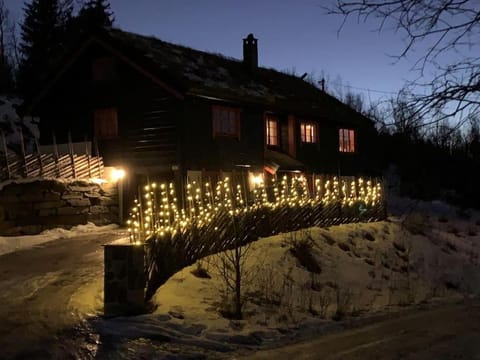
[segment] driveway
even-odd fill
[[[434,359],[438,360],[457,359],[473,360],[480,359],[480,305],[476,303],[469,303],[443,306],[439,308],[415,312],[396,318],[359,328],[325,336],[296,344],[269,350],[261,351],[237,359],[249,359],[253,360],[270,359],[280,360],[333,359],[351,360],[356,359],[382,360],[401,359],[417,360],[424,359]]]
[[[88,324],[87,320],[99,316],[103,310],[103,250],[102,245],[126,236],[125,232],[120,229],[103,233],[97,233],[79,236],[74,238],[55,240],[36,247],[0,256],[0,358],[55,358],[63,346],[70,346],[59,341],[63,334],[74,331],[78,333],[73,338],[81,333],[88,337],[89,331],[81,331]],[[48,344],[56,344],[56,349]],[[96,341],[93,337],[92,342]]]

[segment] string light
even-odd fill
[[[213,187],[210,181],[202,185],[195,182],[188,183],[184,190],[185,207],[179,206],[174,183],[148,184],[143,187],[143,192],[139,198],[134,201],[127,224],[131,242],[135,244],[141,244],[148,238],[172,238],[193,229],[200,229],[209,227],[215,231],[224,228],[218,221],[222,218],[222,214],[227,214],[233,218],[264,208],[272,209],[287,208],[299,208],[307,206],[313,208],[333,206],[339,206],[347,215],[358,219],[360,213],[373,208],[382,202],[382,185],[380,181],[371,179],[366,180],[362,178],[345,179],[332,176],[312,177],[311,189],[307,178],[303,175],[294,175],[289,177],[285,174],[279,181],[276,177],[269,181],[257,181],[253,189],[250,193],[243,192],[241,184],[234,184],[233,180],[227,177],[220,181]]]

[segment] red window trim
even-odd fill
[[[344,154],[352,154],[356,152],[357,143],[356,138],[356,130],[351,128],[339,128],[339,152],[343,153]],[[343,142],[342,144],[342,140],[343,138]]]
[[[317,122],[316,121],[308,120],[300,120],[300,140],[302,144],[317,144],[319,141],[319,127]],[[304,139],[302,136],[302,127],[306,126],[307,125],[313,125],[314,128],[313,141],[306,141],[306,135]]]
[[[280,145],[280,124],[279,117],[269,113],[264,114],[265,134],[265,143],[267,146],[274,147],[279,147]],[[269,144],[270,135],[269,133],[269,129],[268,125],[269,121],[274,121],[276,124],[276,134],[275,139],[276,137],[276,144]]]

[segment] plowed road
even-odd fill
[[[368,360],[405,359],[413,360],[428,359],[438,360],[457,359],[473,360],[480,359],[480,304],[476,303],[449,305],[434,309],[415,312],[404,316],[359,328],[325,336],[319,338],[280,348],[257,352],[244,357],[251,360],[272,359],[278,360],[327,359],[357,360],[362,359]]]

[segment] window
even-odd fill
[[[278,124],[279,126],[278,118],[275,117],[267,114],[266,119],[266,141],[267,145],[276,146],[280,145],[279,144],[279,137]]]
[[[118,127],[117,108],[105,108],[103,109],[96,109],[94,112],[94,133],[97,140],[101,140],[110,139],[118,137]]]
[[[213,137],[221,136],[240,137],[240,109],[236,108],[232,108],[220,106],[212,106],[213,130]]]
[[[351,129],[339,129],[339,151],[342,152],[352,153],[355,152],[355,131]]]
[[[93,71],[93,80],[98,81],[103,81],[112,80],[116,79],[116,69],[114,59],[111,57],[103,56],[105,57],[99,57],[93,60],[92,73]]]
[[[301,135],[301,141],[304,143],[315,143],[318,141],[317,132],[317,124],[313,122],[308,122],[302,121],[300,125]]]

